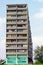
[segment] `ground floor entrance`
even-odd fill
[[[28,64],[28,59],[27,55],[7,55],[7,59],[6,63],[9,64]]]

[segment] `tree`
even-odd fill
[[[2,60],[1,58],[0,63],[1,65],[5,63],[5,60]]]
[[[39,47],[39,45],[35,50],[35,60],[41,63],[43,63],[43,46]]]

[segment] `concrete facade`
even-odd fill
[[[28,10],[27,4],[9,4],[7,5],[6,16],[7,16],[6,19],[6,51],[7,63],[11,64],[9,63],[13,64],[11,63],[18,64],[25,64],[32,63],[32,41],[31,36],[30,23],[29,19]]]

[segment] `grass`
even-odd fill
[[[1,65],[43,65],[43,64],[0,64]]]

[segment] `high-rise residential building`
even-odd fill
[[[6,53],[7,63],[12,64],[25,64],[32,63],[32,41],[31,36],[30,23],[29,19],[28,8],[27,4],[8,4],[7,6],[6,13],[6,17],[7,15],[6,20]]]

